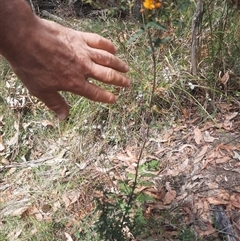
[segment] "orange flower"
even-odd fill
[[[159,2],[158,2],[155,4],[155,8],[160,8],[161,7],[161,3]]]
[[[156,9],[154,8],[159,8],[161,7],[161,3],[157,0],[144,0],[143,4],[144,8],[151,10]]]

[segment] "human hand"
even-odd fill
[[[19,39],[14,56],[7,58],[14,71],[28,89],[30,93],[43,101],[50,109],[54,111],[61,120],[65,119],[68,115],[69,111],[69,106],[57,91],[66,91],[83,96],[91,100],[107,103],[113,103],[118,99],[115,95],[93,84],[88,82],[88,78],[92,78],[107,84],[128,87],[131,82],[127,77],[121,74],[128,72],[128,67],[125,63],[115,56],[116,49],[110,41],[96,34],[76,31],[62,26],[53,22],[41,19],[36,16],[37,22],[36,26],[29,31]]]

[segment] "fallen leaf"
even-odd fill
[[[231,158],[227,156],[224,156],[224,157],[216,159],[215,163],[216,162],[218,164],[224,163],[228,162]]]
[[[176,200],[178,202],[184,199],[188,196],[188,193],[187,192],[177,197]]]
[[[208,165],[210,163],[215,159],[208,159],[203,161],[203,166],[202,164],[201,170],[205,169]]]
[[[7,176],[9,176],[14,173],[17,169],[18,168],[14,167],[12,169],[11,167],[7,173]]]
[[[175,190],[171,190],[167,192],[165,196],[163,201],[165,205],[171,204],[174,199],[176,198],[177,194]]]
[[[225,117],[225,120],[229,120],[229,121],[236,117],[239,113],[238,112],[234,112],[229,114],[228,113]]]
[[[239,208],[240,208],[240,195],[235,193],[232,195],[231,194],[230,201],[231,203],[234,207]]]
[[[152,207],[150,206],[148,207],[147,207],[145,212],[144,213],[145,218],[148,220],[150,219],[152,211]]]
[[[2,158],[1,163],[5,165],[9,165],[10,162],[5,158]]]
[[[28,207],[26,206],[22,207],[21,207],[14,210],[11,214],[11,216],[20,216],[26,211]]]
[[[61,202],[59,200],[57,201],[53,204],[53,212],[55,212],[61,208]]]
[[[227,191],[222,189],[223,190],[218,190],[217,195],[217,197],[222,199],[228,201],[230,200],[230,196],[228,192],[227,194]]]
[[[215,233],[216,231],[216,229],[211,226],[208,227],[208,230],[204,231],[203,231],[196,226],[196,228],[195,226],[196,230],[200,237],[206,237],[210,235]]]
[[[179,148],[179,150],[181,153],[184,149],[189,147],[194,150],[195,149],[197,148],[193,145],[187,144],[185,144],[183,145]]]
[[[229,201],[221,200],[220,200],[216,198],[211,197],[207,197],[207,201],[211,204],[214,205],[225,205],[229,203]]]
[[[214,189],[218,189],[219,188],[219,184],[217,183],[213,183],[215,182],[211,183],[213,182],[207,182],[207,185],[209,189],[213,190]]]
[[[234,149],[235,150],[238,148],[234,145],[226,145],[222,143],[220,144],[216,147],[216,150],[220,152],[221,153],[222,153],[221,150],[226,150],[231,156],[232,154]]]
[[[14,135],[11,139],[7,141],[7,145],[12,146],[10,145],[14,145],[18,142],[19,134],[19,125],[15,120],[14,126],[15,130],[16,130]]]
[[[198,146],[201,142],[203,137],[201,131],[197,126],[194,130],[194,139],[197,145],[198,143]]]
[[[29,206],[21,215],[21,218],[24,218],[30,216],[34,216],[40,212],[38,208],[34,205],[33,206]]]
[[[201,161],[204,157],[208,149],[208,146],[205,145],[197,156],[194,161],[195,164]]]
[[[231,203],[234,207],[239,208],[240,208],[240,203],[235,201],[232,201]]]
[[[63,193],[62,198],[63,199],[66,209],[70,204],[71,202],[65,193],[64,195]]]
[[[230,77],[229,72],[228,70],[222,77],[220,77],[221,73],[221,72],[220,70],[219,76],[222,84],[225,85],[226,85]]]
[[[203,137],[204,141],[210,143],[214,141],[215,139],[219,139],[217,138],[212,137],[208,131],[205,131]]]
[[[64,200],[65,206],[66,208],[78,201],[81,194],[81,192],[76,192],[75,191],[68,193],[64,193],[62,196],[63,202]]]
[[[222,123],[222,128],[224,128],[226,130],[231,130],[233,125],[233,122],[229,120],[225,120],[223,124]]]
[[[165,196],[166,192],[165,188],[163,186],[160,188],[149,187],[143,186],[144,187],[136,188],[135,192],[139,194],[140,193],[142,193],[146,194],[151,197],[157,200],[161,200]]]
[[[190,114],[188,110],[184,108],[183,107],[182,112],[185,118],[189,118],[190,116]]]
[[[169,140],[169,137],[170,139],[174,131],[172,130],[174,129],[171,129],[167,131],[168,132],[164,134],[162,138],[164,140]]]

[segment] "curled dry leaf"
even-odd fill
[[[32,216],[36,218],[36,220],[41,221],[43,220],[43,216],[39,209],[40,208],[38,208],[34,205],[29,207],[21,214],[22,219],[23,218],[28,217],[28,216]]]
[[[208,131],[205,131],[203,137],[204,141],[207,142],[211,143],[212,142],[216,139],[219,139],[217,138],[212,137]]]
[[[229,72],[228,70],[221,78],[221,73],[222,73],[220,70],[219,75],[220,79],[222,84],[225,85],[226,85],[230,77]]]
[[[62,195],[62,199],[64,203],[66,208],[78,201],[81,194],[82,193],[75,191],[73,191],[69,193],[65,193]]]
[[[239,208],[240,208],[240,195],[235,193],[232,195],[231,194],[230,201],[231,203],[234,207]]]
[[[220,164],[228,162],[231,158],[227,156],[223,156],[225,157],[217,158],[216,160],[216,164]]]
[[[202,150],[200,152],[197,156],[195,160],[194,161],[195,164],[201,161],[204,157],[208,149],[208,146],[203,146]]]
[[[218,190],[216,194],[217,197],[227,201],[231,200],[230,199],[230,197],[229,192],[228,194],[226,190]]]
[[[176,198],[177,203],[178,202],[185,199],[188,195],[188,193],[186,192]]]
[[[230,202],[228,201],[227,201],[219,199],[212,197],[208,197],[207,200],[210,204],[215,205],[226,205]]]
[[[213,190],[214,189],[218,189],[219,188],[219,184],[217,183],[212,182],[208,182],[207,185],[209,189]]]
[[[207,226],[207,230],[205,231],[203,231],[196,226],[196,230],[200,237],[206,237],[210,235],[215,233],[216,231],[216,229],[211,226],[213,225],[210,224]]]
[[[228,113],[225,117],[225,120],[229,120],[229,121],[233,119],[237,116],[238,116],[239,113],[238,112],[234,112],[229,114]]]
[[[224,154],[223,150],[227,151],[232,157],[233,155],[233,150],[237,150],[237,147],[234,145],[226,145],[222,143],[220,144],[216,147],[216,151],[220,152],[223,156]]]
[[[201,142],[203,137],[201,131],[197,126],[194,130],[194,139],[197,145],[199,145]]]

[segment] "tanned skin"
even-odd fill
[[[68,116],[69,110],[69,106],[58,92],[61,91],[67,91],[87,98],[94,101],[109,103],[114,103],[118,99],[115,95],[87,81],[89,77],[108,84],[126,87],[130,85],[131,81],[122,73],[126,73],[129,69],[127,65],[114,55],[118,49],[108,40],[96,34],[76,31],[62,26],[56,23],[42,19],[33,14],[29,6],[25,0],[0,0],[0,54],[4,56],[10,64],[15,73],[28,89],[30,93],[40,99],[62,120]]]

